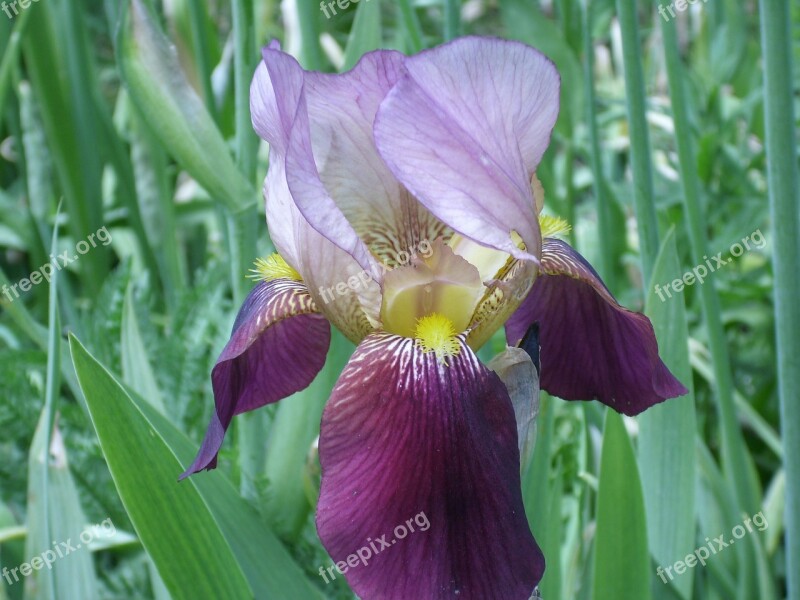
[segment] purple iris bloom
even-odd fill
[[[232,416],[277,401],[309,385],[323,365],[330,341],[330,322],[358,345],[335,387],[323,413],[319,448],[322,476],[316,521],[320,539],[355,591],[362,598],[527,599],[543,575],[545,560],[528,527],[520,489],[520,452],[512,389],[474,354],[501,326],[515,346],[533,323],[540,323],[541,388],[568,400],[596,398],[619,412],[634,415],[657,403],[687,392],[660,360],[652,326],[645,316],[625,310],[616,302],[589,264],[564,242],[545,237],[554,221],[540,218],[543,195],[534,173],[547,147],[558,114],[560,80],[554,65],[538,51],[517,42],[468,36],[409,58],[391,50],[367,53],[351,72],[336,75],[308,72],[275,44],[265,49],[250,91],[254,129],[270,144],[270,165],[264,188],[269,229],[278,253],[261,263],[262,280],[247,299],[211,376],[217,408],[198,456],[184,476],[213,467]],[[371,557],[368,565],[347,566],[350,555],[422,512],[431,526],[425,533],[410,535]]]

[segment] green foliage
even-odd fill
[[[647,529],[644,500],[635,455],[621,416],[611,411],[607,411],[600,460],[600,477],[597,504],[597,541],[594,550],[594,566],[593,597],[626,600],[647,600],[651,597]]]
[[[47,578],[25,597],[143,598],[200,597],[353,598],[343,577],[325,586],[316,569],[330,563],[313,523],[320,468],[313,449],[323,405],[353,346],[336,336],[326,368],[313,386],[288,401],[234,421],[214,475],[176,484],[201,440],[214,405],[209,375],[249,285],[245,271],[257,255],[271,250],[258,197],[268,155],[250,126],[248,88],[260,47],[275,37],[309,69],[343,71],[376,46],[415,52],[461,34],[497,35],[535,45],[556,63],[561,73],[562,109],[553,140],[539,168],[548,210],[572,222],[571,241],[598,269],[622,304],[651,316],[665,361],[693,393],[631,420],[608,414],[598,403],[569,403],[543,394],[536,446],[521,475],[526,514],[549,563],[540,589],[545,600],[624,598],[670,600],[800,597],[787,581],[799,572],[797,388],[797,213],[797,99],[800,82],[800,4],[783,0],[699,2],[666,22],[657,4],[622,0],[363,0],[326,17],[316,2],[153,0],[46,0],[0,22],[0,284],[12,287],[48,261],[54,232],[60,254],[105,226],[113,238],[59,272],[57,290],[43,283],[16,297],[0,295],[0,567],[17,567],[46,543],[109,517],[124,537],[58,566],[54,589]],[[759,509],[769,517],[769,527],[665,586],[656,574]],[[663,303],[652,289],[681,276],[717,253],[734,259],[702,284],[693,284]],[[733,258],[730,247],[758,230],[766,242]],[[0,580],[0,600],[23,598],[23,588]],[[63,462],[38,462],[49,437]],[[486,360],[503,347],[502,334],[480,352]]]

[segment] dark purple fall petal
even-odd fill
[[[259,283],[247,297],[238,314],[230,340],[223,350],[212,372],[212,382],[216,407],[202,445],[194,462],[180,479],[202,470],[214,468],[225,433],[234,416],[280,400],[308,386],[324,364],[330,341],[330,324],[320,315],[303,284],[285,279],[277,279],[272,281]]]
[[[316,522],[320,538],[334,561],[347,568],[346,578],[359,597],[404,600],[411,598],[479,600],[527,600],[544,572],[544,558],[528,527],[520,491],[520,461],[514,412],[508,393],[497,375],[484,367],[462,338],[460,355],[448,358],[449,367],[438,363],[434,353],[423,353],[412,339],[375,332],[362,341],[341,376],[323,413],[319,452],[323,475]],[[396,540],[395,529],[422,514],[430,527]],[[346,567],[348,557],[370,547],[369,563]]]
[[[438,218],[458,232],[481,244],[505,251],[524,260],[538,255],[541,241],[531,185],[531,178],[548,144],[558,114],[560,82],[558,73],[552,62],[538,51],[521,43],[498,39],[465,37],[409,58],[405,62],[406,73],[382,102],[375,121],[375,137],[379,151],[399,181]],[[509,236],[512,230],[518,233],[527,246],[527,252],[520,249]]]
[[[619,412],[628,415],[635,415],[664,400],[685,394],[689,391],[674,377],[659,357],[656,337],[649,319],[642,314],[629,311],[618,304],[589,263],[565,242],[547,238],[543,244],[541,272],[527,298],[505,326],[509,344],[517,344],[532,323],[538,322],[541,351],[541,388],[566,400],[598,400]]]

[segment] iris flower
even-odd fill
[[[394,51],[372,51],[344,75],[308,72],[275,44],[265,48],[250,90],[253,127],[270,146],[270,164],[264,187],[268,228],[278,253],[259,263],[262,279],[243,304],[229,340],[211,374],[216,408],[198,456],[184,476],[214,467],[225,432],[234,416],[280,400],[308,386],[325,362],[332,324],[358,346],[334,388],[323,413],[319,445],[322,476],[316,519],[319,537],[335,562],[345,566],[348,556],[422,512],[431,528],[396,541],[365,564],[342,569],[355,593],[364,598],[527,599],[543,575],[544,558],[529,529],[521,497],[519,439],[511,393],[499,375],[482,364],[475,352],[503,325],[513,347],[535,322],[540,326],[542,389],[566,399],[596,399],[629,416],[686,391],[661,361],[649,319],[619,306],[590,265],[564,242],[544,237],[540,223],[543,193],[534,173],[547,147],[558,114],[560,78],[552,62],[531,47],[507,40],[467,37],[408,58]],[[553,219],[542,219],[546,236]]]

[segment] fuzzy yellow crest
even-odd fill
[[[567,235],[570,231],[571,227],[567,221],[558,217],[543,214],[538,216],[542,238]]]
[[[454,324],[449,318],[437,313],[433,313],[418,319],[414,335],[417,341],[417,345],[425,352],[434,352],[439,362],[447,365],[446,359],[451,356],[457,356],[461,350]]]
[[[293,268],[277,253],[274,253],[265,258],[258,258],[255,262],[255,268],[250,270],[253,274],[248,277],[257,280],[267,282],[278,279],[287,279],[299,282],[303,280],[300,274]]]

